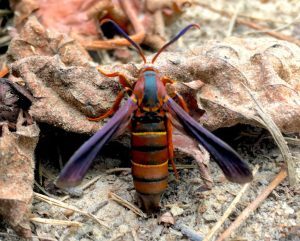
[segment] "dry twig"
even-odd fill
[[[41,192],[42,192],[46,195],[50,197],[55,198],[55,196],[46,191],[44,187],[42,187],[35,179],[34,184]]]
[[[100,175],[98,176],[97,176],[88,182],[78,187],[79,188],[83,190],[87,189],[89,187],[98,181],[101,177],[101,175]],[[59,200],[61,201],[64,201],[70,198],[70,195],[67,195],[63,197]]]
[[[296,168],[296,161],[293,157],[280,130],[276,124],[274,122],[270,116],[264,109],[262,105],[256,99],[249,88],[245,85],[242,82],[242,84],[245,88],[255,103],[257,107],[255,108],[259,116],[260,117],[252,116],[252,118],[261,124],[268,129],[279,148],[285,162],[286,162],[289,176],[289,182],[291,186],[294,186],[299,183],[299,181],[297,177]]]
[[[244,185],[231,203],[223,215],[219,220],[209,232],[205,237],[204,241],[209,241],[219,229],[235,208],[242,196],[251,184],[251,182]],[[253,171],[253,175],[254,177],[259,168],[258,164],[254,169]]]
[[[234,230],[239,227],[242,222],[252,213],[256,210],[256,209],[268,196],[287,176],[286,168],[282,168],[279,173],[274,179],[260,194],[256,199],[249,204],[237,218],[220,236],[217,240],[218,241],[222,241],[229,237]]]
[[[123,10],[127,15],[130,21],[131,22],[136,33],[135,34],[130,36],[131,39],[137,43],[141,43],[144,39],[145,35],[145,31],[143,26],[139,20],[136,11],[135,11],[131,1],[120,1],[121,7],[122,5]],[[117,47],[128,46],[132,45],[124,38],[120,38],[122,39],[101,40],[92,41],[88,42],[84,42],[83,45],[86,49],[90,50],[109,49],[114,49]]]
[[[245,18],[261,22],[268,22],[272,23],[287,24],[287,22],[283,20],[278,19],[266,18],[250,15],[246,13],[239,13],[238,16],[239,17]]]
[[[50,219],[35,217],[33,217],[29,219],[31,220],[29,221],[33,222],[43,224],[57,225],[66,226],[70,226],[79,227],[83,225],[82,223],[75,221],[64,220]]]
[[[184,164],[176,164],[176,168],[177,170],[182,169],[194,169],[198,167],[196,165]],[[171,167],[167,168],[170,170],[173,170],[173,168]]]
[[[236,20],[238,16],[238,14],[240,10],[244,4],[244,0],[240,0],[230,21],[229,28],[228,28],[226,36],[228,37],[231,36],[236,22]]]
[[[289,24],[285,21],[280,19],[276,19],[260,17],[254,15],[250,15],[246,13],[238,13],[238,17],[246,18],[257,21],[264,22],[278,23],[283,24]],[[210,10],[214,11],[212,7],[205,3],[201,3],[197,0],[198,1],[194,1],[193,4],[198,5],[203,7],[207,7]],[[232,15],[231,16],[235,13],[228,12],[228,14]],[[219,10],[217,11],[221,11],[223,10]]]
[[[116,194],[111,192],[109,194],[109,198],[117,202],[117,203],[122,205],[122,206],[126,207],[141,217],[146,218],[146,215],[141,209],[137,208],[137,207],[126,200],[125,200]]]
[[[245,34],[245,35],[256,34],[265,33],[272,32],[276,32],[281,31],[297,23],[299,23],[300,19],[300,15],[298,15],[294,20],[281,26],[274,29],[271,29],[263,31],[254,31],[246,33]]]
[[[280,33],[274,31],[270,31],[265,27],[248,20],[237,17],[236,21],[238,24],[242,24],[249,27],[260,31],[264,31],[267,34],[278,39],[284,40],[296,44],[300,46],[300,40],[297,39],[291,36],[290,36]],[[228,18],[232,18],[232,14],[227,12],[223,10],[216,9],[207,4],[197,2],[197,5],[201,6],[204,8],[208,9],[213,12],[218,13],[223,16]]]
[[[37,236],[33,235],[31,236],[32,240],[35,239],[51,241],[57,241],[57,239],[46,236],[39,236],[41,235]],[[17,238],[15,239],[18,240],[21,238],[17,235],[8,233],[0,232],[0,236],[11,237]]]
[[[286,140],[288,144],[298,146],[300,146],[300,139],[295,138],[285,137],[284,139]]]
[[[72,210],[85,216],[90,218],[96,222],[97,223],[109,229],[109,226],[107,225],[96,217],[96,216],[92,214],[81,210],[74,206],[67,204],[55,199],[38,193],[34,193],[34,197],[38,200],[48,203],[48,204],[57,206],[63,208]]]
[[[107,169],[106,174],[110,174],[122,172],[129,172],[130,173],[131,172],[131,168],[113,168],[108,170]]]

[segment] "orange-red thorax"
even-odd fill
[[[164,84],[161,80],[161,76],[155,68],[151,67],[146,67],[140,70],[139,77],[135,85],[133,92],[137,100],[137,103],[140,109],[147,112],[154,112],[159,110],[162,106],[165,98],[167,94]]]

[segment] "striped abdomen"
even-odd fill
[[[165,125],[163,118],[156,119],[156,122],[152,122],[147,118],[138,118],[132,121],[132,174],[135,188],[139,197],[140,197],[145,210],[150,211],[159,207],[160,197],[167,187],[168,171],[168,146],[167,135]]]

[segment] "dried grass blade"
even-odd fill
[[[35,217],[33,217],[29,219],[32,222],[44,224],[56,225],[67,226],[72,226],[79,227],[83,225],[82,223],[75,221],[64,220],[50,219]]]
[[[244,194],[251,184],[251,182],[246,184],[241,188],[241,189],[237,195],[233,200],[223,215],[210,231],[205,237],[203,241],[207,241],[211,240],[214,235],[229,216],[235,208],[237,204],[240,200],[243,194]],[[253,171],[253,175],[254,177],[259,168],[258,164],[254,169]]]
[[[109,194],[109,198],[115,201],[125,207],[126,207],[132,211],[136,214],[144,218],[146,218],[147,217],[145,213],[140,209],[135,206],[126,200],[117,195],[117,194],[110,192]]]
[[[276,187],[287,177],[287,173],[285,168],[282,168],[278,174],[268,186],[257,196],[255,200],[250,203],[236,219],[220,236],[217,240],[218,241],[222,241],[229,237],[234,230],[239,227],[242,222],[251,214],[255,211],[257,207],[261,204]]]
[[[256,104],[256,108],[255,108],[259,117],[253,116],[251,117],[255,120],[265,127],[266,127],[272,136],[279,148],[284,160],[287,165],[288,172],[289,176],[289,182],[291,186],[294,186],[299,185],[300,181],[300,177],[298,175],[297,177],[296,168],[297,170],[296,158],[293,158],[293,157],[285,140],[285,139],[281,133],[280,129],[278,127],[274,122],[269,114],[267,113],[263,107],[254,96],[251,91],[247,86],[242,83],[245,88],[248,92],[252,99],[255,103]]]
[[[94,215],[90,213],[83,211],[74,206],[67,204],[55,199],[38,193],[34,193],[34,197],[38,200],[45,202],[51,205],[57,206],[62,208],[69,209],[81,214],[90,218],[96,222],[97,223],[109,229],[109,226],[100,220]]]

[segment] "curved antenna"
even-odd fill
[[[105,19],[100,22],[100,26],[104,24],[105,23],[109,22],[109,23],[113,24],[113,25],[117,31],[133,45],[138,51],[142,58],[145,64],[147,62],[144,54],[143,53],[143,52],[140,46],[129,37],[128,34],[123,31],[118,24],[113,21],[114,20],[109,19]]]
[[[153,58],[151,62],[152,62],[152,64],[154,63],[157,58],[160,54],[162,52],[168,47],[176,41],[190,29],[190,28],[195,27],[199,29],[200,29],[200,26],[197,24],[191,24],[189,25],[183,29],[174,37],[159,50]]]

